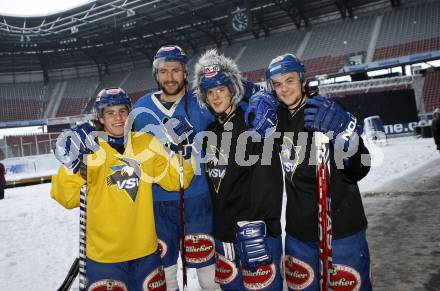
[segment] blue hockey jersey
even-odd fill
[[[160,123],[165,118],[170,118],[174,116],[185,116],[195,128],[196,133],[206,130],[207,126],[214,121],[214,117],[209,110],[200,106],[195,95],[190,91],[178,101],[174,103],[169,110],[161,103],[160,98],[161,91],[149,93],[140,98],[135,104],[133,110],[135,114],[134,127],[134,131],[143,131],[152,133],[163,143],[167,142],[165,135],[160,127]],[[185,190],[185,198],[198,196],[202,194],[206,194],[209,190],[204,170],[204,164],[198,163],[199,168],[195,170],[196,174],[193,179],[188,189]],[[179,192],[169,192],[156,185],[153,185],[153,201],[179,200]]]

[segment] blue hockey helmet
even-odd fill
[[[291,72],[296,72],[301,81],[303,80],[305,71],[304,66],[294,54],[288,53],[279,56],[273,59],[270,63],[266,70],[266,80],[268,87],[270,84],[272,79],[277,76]]]
[[[200,82],[200,87],[201,91],[205,92],[210,89],[221,86],[233,85],[233,81],[224,73],[220,71],[212,71],[204,74]]]
[[[160,63],[170,61],[176,61],[181,62],[183,66],[185,71],[186,71],[186,64],[188,63],[189,59],[189,58],[186,54],[182,48],[176,45],[166,45],[168,46],[163,46],[159,49],[154,57],[153,66],[153,77],[155,77],[157,72],[158,67]]]
[[[115,87],[113,88],[107,88],[102,90],[97,94],[94,106],[94,109],[98,119],[101,117],[102,110],[107,107],[118,105],[126,105],[130,111],[132,104],[128,94],[124,90],[120,88]]]
[[[193,82],[194,92],[198,99],[200,105],[205,107],[208,106],[207,101],[207,91],[210,89],[221,86],[226,86],[229,88],[231,95],[231,104],[238,104],[243,97],[244,91],[241,74],[235,61],[219,53],[214,49],[209,49],[200,57],[195,65]]]

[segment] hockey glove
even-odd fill
[[[247,127],[254,131],[258,133],[263,137],[268,137],[274,132],[275,132],[278,120],[277,117],[277,109],[278,103],[275,98],[271,93],[265,92],[258,92],[250,98],[249,105],[245,113],[245,120]]]
[[[192,145],[195,135],[195,131],[193,125],[188,121],[186,117],[182,116],[175,116],[169,119],[164,119],[163,123],[165,131],[169,144],[169,148],[176,153],[181,152],[185,159],[190,158],[192,151]]]
[[[242,80],[242,84],[244,89],[243,101],[248,102],[250,101],[251,96],[260,91],[263,91],[264,88],[261,86],[252,82],[246,80]]]
[[[99,147],[96,138],[95,139],[91,133],[95,130],[89,123],[85,123],[64,132],[58,137],[56,142],[53,147],[54,154],[57,160],[59,161],[65,166],[70,169],[75,173],[79,170],[81,162],[85,154],[89,154],[95,152]]]
[[[254,221],[250,222],[246,221],[239,221],[238,223],[237,238],[238,248],[240,259],[245,268],[255,271],[259,266],[264,265],[270,264],[272,261],[272,257],[270,253],[265,239],[266,233],[266,224],[262,221]]]
[[[347,152],[353,146],[357,146],[358,142],[357,126],[357,120],[351,113],[344,110],[341,105],[340,105],[329,97],[321,96],[320,95],[305,101],[308,106],[304,112],[304,125],[307,130],[324,132],[328,136],[332,143]]]

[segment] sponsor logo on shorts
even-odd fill
[[[310,265],[292,256],[286,255],[284,259],[285,266],[284,267],[285,276],[288,287],[295,290],[301,290],[306,288],[311,285],[314,279],[314,274],[313,270]]]
[[[349,266],[337,264],[333,264],[335,271],[333,275],[333,291],[356,291],[360,290],[361,284],[361,278],[359,273],[353,268]]]
[[[153,271],[145,278],[142,287],[143,285],[143,291],[166,291],[166,286],[165,275],[164,270],[162,266],[160,266]]]
[[[185,252],[186,250],[185,256],[187,263],[202,263],[206,262],[212,258],[215,254],[214,241],[213,237],[205,234],[194,234],[190,235],[185,235]]]
[[[237,268],[234,262],[232,262],[228,260],[223,256],[222,255],[217,253],[216,255],[215,272],[215,282],[224,285],[231,283],[236,277],[238,272]]]
[[[243,265],[241,271],[242,271],[243,281],[244,287],[250,290],[259,290],[268,287],[274,280],[276,276],[276,268],[273,263],[269,265],[264,265],[257,268],[256,271],[252,271],[243,267]]]
[[[165,256],[167,252],[167,246],[165,242],[159,239],[158,240],[158,248],[161,259],[163,259]]]
[[[93,291],[106,291],[110,290],[115,291],[128,291],[127,287],[126,286],[123,282],[115,280],[109,279],[103,279],[91,284],[91,285],[88,290]]]

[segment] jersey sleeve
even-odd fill
[[[348,159],[348,165],[342,170],[344,177],[353,182],[358,182],[367,175],[370,169],[371,159],[370,155],[368,150],[364,144],[362,138],[359,137],[359,144],[358,149],[355,154]]]
[[[154,182],[158,184],[164,189],[168,191],[179,191],[180,186],[179,177],[179,162],[178,155],[174,154],[170,154],[166,151],[164,147],[159,141],[159,140],[153,137],[149,145],[150,149],[154,154],[152,170],[149,166],[147,170],[153,179]],[[193,168],[195,164],[195,159],[193,158],[189,161],[184,159],[183,164],[184,188],[188,187],[194,175],[194,171]]]
[[[70,170],[67,169],[61,165],[56,175],[52,176],[51,197],[63,206],[68,209],[79,207],[80,199],[80,189],[86,182],[81,176],[79,172],[75,174]]]

